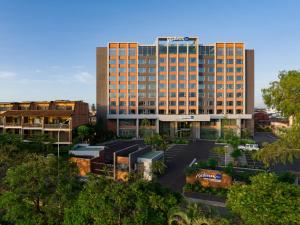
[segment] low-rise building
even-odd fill
[[[45,135],[54,140],[54,144],[63,144],[67,145],[72,143],[72,130],[81,125],[89,123],[89,108],[87,103],[80,101],[57,100],[55,101],[25,102],[0,102],[0,133],[9,133],[21,135],[24,140],[29,140],[33,137],[39,135]]]

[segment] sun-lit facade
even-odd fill
[[[155,132],[164,133],[172,137],[183,136],[194,138],[207,138],[212,139],[221,135],[221,127],[228,126],[235,128],[239,134],[243,128],[252,129],[252,117],[254,101],[253,91],[254,87],[254,50],[245,50],[245,44],[240,42],[217,43],[204,45],[200,43],[198,37],[158,37],[155,44],[151,45],[140,44],[135,42],[130,43],[116,42],[108,43],[107,47],[97,47],[97,108],[99,117],[107,120],[108,128],[114,130],[120,136],[132,136],[139,137],[144,125],[144,119],[148,119],[147,129],[151,129]],[[221,122],[226,118],[226,123]]]

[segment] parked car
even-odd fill
[[[239,144],[238,149],[248,151],[259,150],[259,148],[258,144],[248,144],[244,145],[240,145]]]

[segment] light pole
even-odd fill
[[[59,123],[58,138],[57,147],[58,145],[57,153],[58,167],[58,177],[59,175],[59,164],[60,150],[60,134],[62,126],[63,125],[67,122],[70,122],[71,119],[69,119],[61,123]]]

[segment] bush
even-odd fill
[[[295,174],[292,173],[288,171],[284,171],[286,172],[282,172],[278,174],[278,179],[280,182],[284,182],[292,184],[295,182],[295,178],[296,178]]]
[[[224,172],[231,176],[233,175],[233,165],[234,164],[230,163],[224,168]]]
[[[242,155],[242,154],[241,150],[237,149],[235,149],[231,154],[231,156],[235,159],[236,159]]]
[[[212,169],[216,169],[216,168],[218,164],[217,160],[213,158],[209,158],[207,162],[208,167]]]

